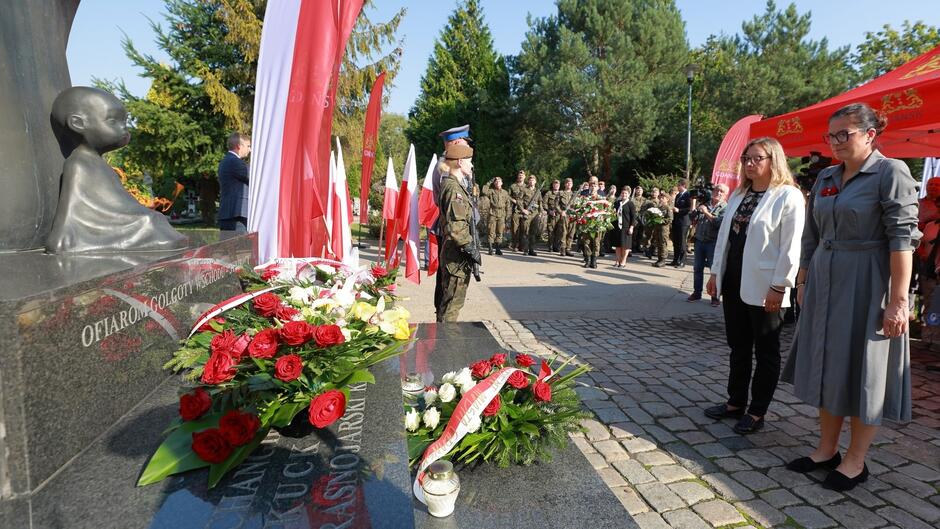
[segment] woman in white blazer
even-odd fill
[[[730,198],[719,232],[707,291],[712,296],[722,295],[727,341],[731,350],[727,402],[705,409],[705,415],[717,419],[731,417],[739,419],[733,430],[742,434],[755,432],[764,426],[764,417],[777,386],[781,363],[780,351],[781,309],[789,306],[789,289],[793,287],[798,270],[805,213],[804,197],[792,178],[782,146],[773,138],[758,138],[749,142],[741,159],[740,184]],[[752,362],[755,357],[757,361],[752,381]],[[751,397],[748,406],[748,389]]]

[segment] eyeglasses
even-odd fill
[[[772,156],[759,156],[751,157],[744,155],[746,156],[741,156],[740,161],[743,165],[748,165],[748,163],[752,163],[752,164],[756,165],[766,159],[770,159]]]
[[[848,141],[850,136],[856,133],[860,132],[860,130],[850,131],[845,130],[841,130],[833,134],[831,133],[823,135],[823,141],[828,144],[842,144]]]

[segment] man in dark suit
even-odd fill
[[[671,239],[673,246],[674,254],[674,258],[670,265],[680,268],[685,267],[685,258],[687,251],[687,237],[690,225],[690,214],[692,207],[692,201],[691,196],[688,190],[688,180],[684,178],[679,180],[677,185],[679,192],[675,198],[673,210],[673,218],[671,228]]]
[[[247,232],[249,170],[247,164],[242,160],[249,154],[251,146],[250,138],[244,134],[236,132],[228,136],[227,143],[228,151],[220,162],[218,169],[218,177],[220,185],[220,205],[217,217],[220,230]]]

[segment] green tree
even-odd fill
[[[531,21],[520,55],[513,61],[521,129],[519,148],[526,167],[555,176],[564,173],[579,177],[594,175],[610,181],[619,163],[647,156],[651,142],[662,131],[666,109],[676,106],[681,93],[681,67],[687,56],[682,19],[672,0],[558,0],[556,15]]]
[[[816,41],[808,38],[812,23],[810,12],[800,14],[793,4],[780,11],[772,0],[767,2],[765,12],[742,23],[741,33],[731,36],[712,36],[701,46],[692,51],[691,62],[700,65],[700,72],[693,81],[693,167],[701,167],[701,175],[709,181],[716,152],[724,135],[733,123],[746,115],[757,114],[769,117],[793,111],[841,93],[853,85],[855,74],[851,66],[848,46],[830,49],[826,38]],[[641,164],[642,169],[658,172],[682,172],[685,162],[687,101],[683,98],[666,119],[670,125],[656,141],[651,156]]]
[[[863,82],[879,76],[940,45],[940,29],[927,25],[920,21],[913,23],[909,21],[904,21],[900,30],[895,30],[890,24],[885,24],[882,30],[877,32],[866,32],[864,40],[858,46],[853,58],[859,70],[859,76]]]
[[[421,91],[410,113],[406,135],[415,146],[418,157],[424,159],[441,150],[440,132],[458,125],[469,124],[475,144],[474,162],[478,180],[484,183],[493,177],[509,175],[513,168],[510,152],[512,133],[511,107],[509,97],[509,77],[504,58],[495,52],[490,32],[483,19],[483,13],[478,0],[464,0],[451,15],[436,42],[425,73],[421,80]]]

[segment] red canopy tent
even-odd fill
[[[878,139],[879,148],[884,155],[897,158],[914,158],[940,155],[940,45],[892,71],[856,88],[811,106],[786,114],[765,119],[751,125],[750,138],[766,136],[775,138],[781,142],[788,156],[805,156],[814,151],[831,157],[829,146],[823,142],[823,135],[828,132],[828,118],[834,111],[849,103],[864,102],[888,117],[888,128]]]

